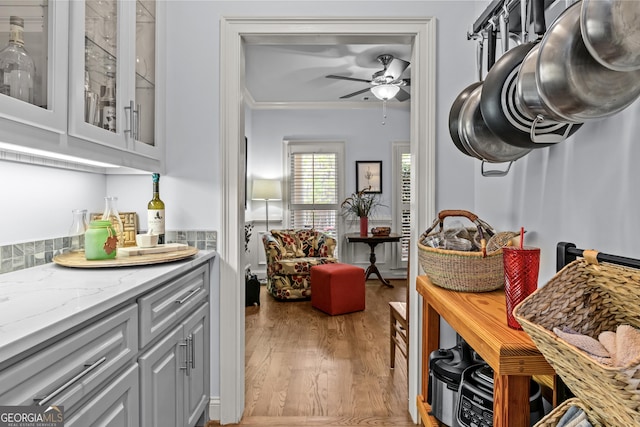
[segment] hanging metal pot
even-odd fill
[[[483,176],[501,176],[506,174],[509,169],[504,172],[484,172],[484,162],[493,163],[500,163],[509,162],[509,168],[512,162],[520,158],[529,153],[532,149],[517,147],[507,143],[494,134],[487,126],[483,118],[480,106],[481,96],[483,89],[483,85],[479,85],[471,93],[462,107],[460,112],[459,133],[464,147],[478,158],[483,160],[482,170]]]
[[[476,53],[476,58],[477,62],[476,66],[479,81],[473,83],[465,88],[455,99],[450,110],[449,117],[449,129],[450,135],[454,144],[462,153],[471,157],[478,158],[475,154],[468,151],[461,140],[459,129],[460,111],[463,105],[472,91],[482,83],[483,74],[482,69],[484,43],[485,37],[483,32],[478,42]],[[487,36],[488,46],[488,57],[487,62],[489,69],[495,61],[496,34],[495,31],[490,31]]]
[[[479,81],[466,87],[455,99],[450,110],[449,117],[449,132],[454,144],[462,153],[475,158],[475,155],[471,153],[466,149],[461,140],[459,132],[460,111],[463,105],[466,101],[473,90],[483,83]]]
[[[523,60],[533,47],[537,45],[546,29],[544,17],[544,2],[540,0],[534,0],[532,6],[535,33],[539,36],[536,41],[522,44],[508,51],[497,61],[495,65],[487,75],[482,93],[481,104],[482,113],[487,125],[493,133],[509,144],[523,148],[540,148],[564,140],[566,123],[561,123],[548,121],[541,125],[536,127],[536,135],[547,135],[541,140],[532,141],[531,132],[536,116],[526,111],[518,101],[516,95],[516,79]],[[527,22],[525,17],[522,22]]]
[[[541,98],[549,110],[556,116],[568,122],[578,122],[610,116],[624,109],[636,100],[640,94],[640,70],[625,72],[614,71],[604,66],[594,59],[585,46],[580,29],[580,3],[575,3],[564,11],[551,26],[540,43],[536,72],[536,86]]]
[[[582,0],[580,22],[581,32],[586,48],[599,63],[608,68],[617,71],[632,71],[640,69],[640,24],[640,2],[625,0]]]
[[[530,128],[530,139],[533,143],[545,146],[563,141],[581,127],[583,123],[574,123],[566,124],[564,118],[555,114],[552,110],[548,108],[540,96],[536,83],[536,71],[540,45],[536,44],[526,55],[518,71],[516,79],[516,96],[515,101],[522,111],[525,111],[528,116],[534,118]]]

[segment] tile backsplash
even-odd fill
[[[6,245],[0,246],[0,273],[5,273],[41,265],[52,262],[53,257],[69,250],[71,246],[71,237],[61,237],[58,238]],[[194,230],[172,230],[166,232],[166,239],[167,243],[184,243],[202,250],[217,250],[217,231],[203,230],[204,231]]]

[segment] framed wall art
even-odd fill
[[[356,191],[365,190],[365,193],[382,193],[382,161],[356,161]]]

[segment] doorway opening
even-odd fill
[[[293,44],[330,43],[336,44],[353,43],[359,40],[383,44],[395,41],[412,45],[411,117],[410,121],[411,171],[411,241],[416,242],[419,229],[425,229],[435,210],[435,54],[436,39],[435,18],[227,18],[221,18],[220,71],[220,133],[222,180],[222,219],[219,245],[220,261],[220,316],[226,326],[220,330],[220,420],[222,424],[239,422],[244,409],[245,376],[244,363],[244,229],[244,105],[243,100],[244,78],[244,45],[252,43]],[[413,420],[417,421],[416,397],[420,392],[418,328],[410,328],[409,379],[409,412]],[[411,297],[410,322],[418,326],[420,313],[416,297]],[[411,251],[410,283],[414,281],[417,274],[417,256]]]

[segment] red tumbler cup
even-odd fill
[[[522,328],[518,321],[514,318],[513,310],[516,306],[537,289],[540,257],[540,248],[530,247],[525,247],[507,246],[503,248],[503,257],[505,277],[505,288],[507,319],[508,326],[512,328],[521,330]]]

